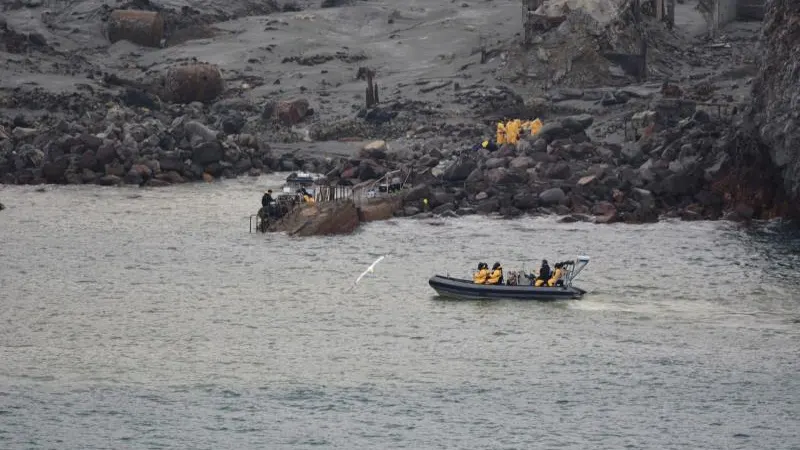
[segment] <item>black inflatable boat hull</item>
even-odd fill
[[[489,285],[475,284],[470,280],[459,279],[435,275],[429,279],[429,284],[440,296],[461,299],[503,299],[549,301],[568,299],[579,299],[587,292],[577,287],[537,287],[531,286]]]

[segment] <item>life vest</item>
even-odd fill
[[[539,133],[543,125],[542,121],[541,120],[537,118],[532,122],[530,124],[530,132],[532,136],[534,136]]]
[[[552,276],[548,281],[548,286],[555,286],[556,282],[561,278],[562,274],[562,269],[560,268],[556,268]]]
[[[503,276],[502,269],[503,268],[498,268],[493,271],[489,278],[486,282],[486,284],[496,284],[500,283]]]
[[[496,140],[496,144],[499,145],[506,143],[506,128],[504,123],[500,122],[497,125]]]
[[[518,118],[507,123],[506,126],[507,142],[511,144],[516,144],[519,139],[521,126]]]
[[[485,284],[488,276],[490,272],[486,269],[481,269],[481,270],[475,273],[473,277],[473,282],[476,284]]]

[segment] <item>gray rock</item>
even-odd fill
[[[443,179],[447,181],[461,181],[466,179],[477,166],[477,164],[472,159],[463,159],[455,162],[446,168],[443,175]]]
[[[197,164],[204,166],[222,160],[224,156],[223,150],[219,142],[215,140],[211,141],[203,142],[194,147],[192,151],[192,161]]]
[[[517,143],[516,146],[516,150],[517,154],[526,154],[532,150],[532,145],[529,140],[524,139],[520,139]]]
[[[548,141],[545,139],[541,138],[537,138],[533,143],[530,152],[533,153],[546,153],[547,151],[548,145]]]
[[[513,206],[521,210],[528,210],[533,209],[537,207],[539,203],[539,198],[534,194],[530,192],[526,191],[522,191],[515,194],[512,200]]]
[[[418,202],[425,198],[430,198],[431,194],[430,186],[426,184],[420,184],[415,186],[411,189],[406,192],[404,199],[404,203]]]
[[[70,160],[65,157],[62,157],[55,161],[45,163],[42,168],[42,174],[48,183],[61,183],[66,181],[64,177],[67,170],[70,164]]]
[[[521,170],[527,169],[536,165],[534,159],[528,156],[520,156],[510,160],[509,167],[513,169],[523,169]]]
[[[189,121],[183,124],[183,128],[185,135],[188,139],[197,138],[201,139],[202,141],[209,142],[218,140],[219,136],[218,132],[196,121]]]
[[[112,186],[119,185],[123,184],[123,180],[119,176],[113,175],[105,175],[98,179],[97,183],[104,186]]]
[[[573,133],[568,129],[564,127],[561,123],[557,122],[551,122],[544,125],[536,136],[540,139],[538,140],[543,140],[547,143],[551,142],[557,139],[567,138]],[[534,148],[536,147],[536,143],[534,143]]]
[[[563,127],[572,132],[569,134],[573,134],[581,132],[587,129],[593,124],[594,120],[593,116],[586,114],[579,115],[571,116],[565,118],[560,121]]]
[[[644,153],[641,147],[638,143],[633,143],[627,142],[622,146],[621,151],[621,155],[624,159],[624,160],[630,164],[638,164],[644,157]]]
[[[549,167],[545,173],[546,178],[557,179],[568,179],[571,175],[571,170],[569,164],[563,161],[561,161]]]
[[[494,158],[490,158],[485,161],[485,169],[489,170],[497,168],[506,167],[507,159],[505,158],[496,157]]]
[[[648,190],[637,188],[631,190],[633,197],[637,201],[638,201],[642,209],[646,211],[649,211],[655,208],[655,200],[653,194]]]
[[[566,195],[562,189],[557,187],[555,188],[551,188],[544,191],[539,194],[539,200],[542,204],[547,205],[553,205],[558,204],[566,200]]]
[[[467,207],[461,207],[463,208],[458,208],[455,213],[459,216],[472,215],[477,213],[476,209],[475,208]]]
[[[440,205],[447,204],[454,204],[456,199],[454,194],[442,191],[434,192],[430,199],[431,206],[435,208]]]
[[[98,149],[95,156],[96,158],[98,167],[103,167],[103,166],[112,162],[117,158],[116,143],[110,140],[105,140],[101,146]]]
[[[414,216],[420,213],[420,209],[416,207],[412,206],[407,206],[403,208],[403,212],[404,216],[411,217],[409,216]]]
[[[38,130],[34,128],[17,127],[12,130],[12,137],[17,140],[20,141],[35,137],[38,133]]]
[[[220,124],[223,132],[229,135],[238,134],[245,126],[246,122],[242,114],[237,111],[231,111],[227,116],[222,119]]]
[[[456,209],[454,204],[452,203],[447,203],[437,206],[431,211],[435,214],[440,214],[438,215],[444,214],[444,213],[453,211]]]

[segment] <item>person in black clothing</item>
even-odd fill
[[[539,274],[535,282],[535,286],[538,287],[545,285],[551,276],[551,270],[547,261],[548,260],[543,260],[539,270]]]
[[[264,217],[269,217],[273,215],[273,199],[271,195],[273,190],[267,190],[263,196],[261,201],[262,203],[262,209]]]
[[[267,207],[273,200],[271,194],[272,194],[272,190],[267,190],[269,191],[266,191],[262,198],[262,207]]]

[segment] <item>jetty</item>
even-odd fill
[[[361,223],[391,219],[403,206],[403,196],[407,191],[406,186],[410,173],[403,173],[400,169],[387,173],[379,179],[368,181],[352,186],[325,184],[315,184],[309,191],[314,202],[305,202],[300,194],[295,194],[293,190],[294,186],[290,187],[291,192],[277,198],[281,211],[280,217],[271,217],[262,209],[256,214],[250,216],[250,232],[284,232],[288,235],[301,237],[323,235],[349,234],[355,231]]]

